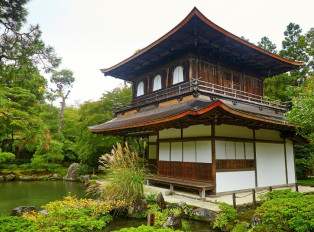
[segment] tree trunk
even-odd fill
[[[66,98],[64,97],[62,97],[61,108],[60,116],[59,121],[59,130],[61,131],[62,129],[63,119],[65,107],[65,102]]]

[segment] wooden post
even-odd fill
[[[253,205],[253,207],[256,208],[256,200],[255,189],[252,189]]]
[[[232,194],[233,200],[233,207],[236,208],[236,194],[234,193]]]
[[[148,220],[147,225],[150,226],[154,226],[155,224],[155,214],[153,213],[149,213],[148,216]]]
[[[272,190],[272,186],[270,186],[269,189],[270,193]]]
[[[295,184],[296,190],[296,192],[299,192],[298,185],[298,183]]]
[[[170,190],[173,195],[174,192],[174,187],[171,183],[170,185]]]

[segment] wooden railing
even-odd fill
[[[164,101],[174,97],[194,92],[195,93],[204,93],[209,94],[216,97],[220,97],[243,101],[257,104],[263,106],[267,106],[284,110],[286,110],[288,106],[285,102],[277,101],[279,100],[272,99],[237,89],[215,84],[201,80],[201,78],[196,79],[191,79],[190,81],[181,83],[164,89],[152,92],[152,93],[137,97],[133,99],[130,105],[119,106],[115,110],[118,112],[130,108],[139,107],[161,101]]]

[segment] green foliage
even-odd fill
[[[86,174],[90,172],[90,169],[88,165],[86,164],[80,164],[80,165],[76,172],[78,176],[80,176]]]
[[[223,228],[227,226],[229,222],[235,222],[235,219],[236,221],[238,215],[236,210],[231,206],[226,203],[222,202],[217,202],[217,203],[219,206],[219,208],[222,212],[218,214],[214,223],[214,228],[216,228],[217,227],[222,229]]]
[[[304,159],[296,159],[295,161],[296,171],[297,179],[301,179],[303,180],[307,179],[307,173],[309,173],[311,169],[312,168],[313,168],[309,160],[307,160],[303,158]]]
[[[15,159],[15,155],[9,152],[2,152],[2,150],[0,147],[0,164],[4,163],[8,161],[13,160]]]
[[[299,132],[300,134],[305,136],[309,136],[309,138],[314,138],[314,122],[313,124],[314,118],[314,77],[310,78],[306,81],[300,86],[294,89],[293,88],[294,93],[294,97],[292,101],[293,105],[292,109],[287,113],[288,118],[290,122],[299,124],[303,128],[300,128]]]
[[[154,227],[153,227],[142,225],[142,226],[135,228],[134,227],[128,228],[122,228],[124,229],[113,231],[116,232],[174,232],[174,230],[172,229],[157,229]],[[180,230],[175,230],[175,232],[180,232]]]
[[[131,203],[139,199],[144,199],[144,179],[147,172],[146,168],[139,158],[137,152],[130,150],[126,142],[124,149],[119,142],[116,147],[115,146],[110,154],[106,154],[100,158],[100,162],[102,166],[108,173],[107,177],[110,181],[103,184],[103,197],[113,199],[122,199],[127,201]]]
[[[147,204],[153,204],[157,203],[157,194],[155,193],[147,193],[149,194],[145,194],[145,196]]]
[[[265,36],[266,37],[261,38],[261,41],[257,43],[259,47],[263,49],[272,53],[277,54],[277,52],[276,48],[277,48],[276,44],[272,43],[269,38]]]
[[[236,226],[230,231],[233,232],[244,232],[248,231],[248,230],[246,226],[247,225],[243,223],[240,223],[236,224]]]
[[[35,223],[24,218],[20,217],[16,217],[0,215],[0,231],[3,232],[22,232],[27,231],[32,232],[30,231],[35,231],[36,226]]]
[[[292,192],[292,190],[290,189],[286,189],[282,190],[277,190],[268,192],[259,196],[261,200],[269,200],[283,198],[300,198],[304,195],[302,193],[298,192]]]
[[[79,200],[73,197],[65,197],[63,201],[52,202],[42,207],[47,210],[47,215],[35,212],[31,213],[27,213],[22,216],[27,219],[31,222],[34,222],[36,226],[36,231],[90,231],[99,230],[105,227],[112,219],[111,215],[108,213],[111,206],[104,204],[92,203],[92,200],[81,199]]]
[[[305,180],[299,180],[298,178],[297,182],[298,184],[306,186],[310,186],[314,187],[314,177],[309,177]]]
[[[287,191],[274,191],[270,194],[268,194],[268,198],[271,199],[262,204],[256,211],[256,215],[261,216],[262,220],[262,224],[257,228],[262,231],[293,231],[308,232],[314,230],[314,225],[313,221],[314,215],[314,195],[304,195]]]
[[[87,130],[87,127],[103,123],[112,119],[113,119],[114,115],[113,113],[115,104],[121,105],[125,105],[131,102],[132,95],[132,91],[130,87],[124,87],[122,88],[116,88],[110,92],[104,94],[100,101],[94,102],[86,102],[78,108],[79,121],[77,127],[77,138],[75,147],[75,151],[82,163],[85,163],[93,167],[98,167],[99,163],[98,162],[100,156],[111,151],[112,148],[117,142],[122,143],[122,138],[109,136],[104,136],[100,134],[94,134]]]

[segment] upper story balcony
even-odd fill
[[[169,100],[174,99],[179,99],[184,96],[191,95],[197,96],[200,94],[207,95],[214,99],[218,99],[218,98],[231,100],[235,102],[239,101],[258,106],[263,107],[272,108],[276,110],[287,111],[288,107],[287,103],[259,95],[251,93],[241,90],[220,85],[215,84],[201,80],[201,78],[192,78],[190,81],[179,83],[170,87],[137,97],[133,98],[131,104],[122,106],[116,106],[116,113],[120,113],[125,111],[150,105],[155,104]]]

